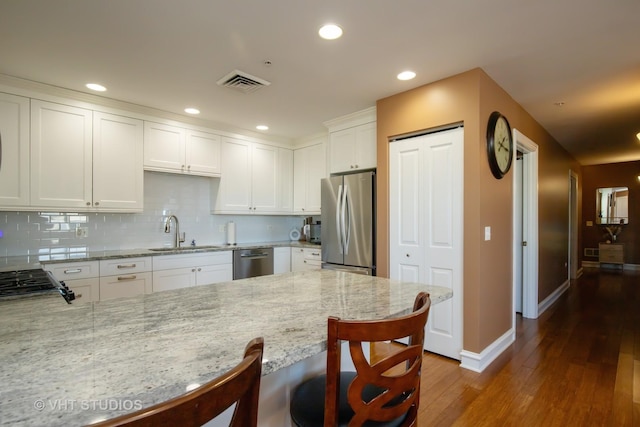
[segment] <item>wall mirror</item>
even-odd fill
[[[628,224],[628,215],[629,191],[627,187],[615,187],[611,188],[598,188],[596,191],[596,223],[605,225],[610,224]]]

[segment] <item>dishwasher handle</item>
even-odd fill
[[[255,259],[267,258],[269,255],[268,253],[263,253],[265,252],[261,253],[256,253],[244,254],[240,254],[241,259],[242,258]]]

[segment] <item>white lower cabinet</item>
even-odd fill
[[[76,299],[72,302],[75,304],[85,302],[99,301],[100,297],[99,282],[99,261],[79,261],[77,262],[46,264],[43,265],[43,269],[51,272],[58,281],[63,281],[68,288],[74,292]]]
[[[128,297],[151,293],[153,291],[152,286],[152,261],[151,257],[141,257],[139,258],[132,258],[110,259],[100,261],[100,300],[104,300],[124,297]]]
[[[320,248],[292,248],[291,257],[291,271],[301,271],[321,269],[321,252]]]
[[[219,252],[211,252],[191,254],[166,255],[153,257],[153,292],[184,288],[194,286],[216,283],[232,280],[233,273],[232,262],[232,251],[223,251]]]
[[[275,247],[274,250],[274,274],[286,273],[291,271],[291,247]]]

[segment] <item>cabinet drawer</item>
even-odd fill
[[[165,255],[153,257],[153,270],[162,270],[178,268],[195,267],[207,265],[230,264],[232,263],[232,251],[219,251],[217,252],[211,252],[191,254]]]
[[[143,272],[145,273],[125,274],[114,276],[100,277],[100,300],[104,300],[123,297],[130,297],[150,293],[152,292],[152,272]]]
[[[306,260],[313,261],[321,262],[321,251],[318,247],[318,249],[305,248],[304,251],[304,257]]]
[[[141,257],[137,258],[123,258],[103,260],[100,261],[100,276],[107,276],[127,274],[144,272],[152,270],[152,264],[151,257]]]
[[[43,269],[51,272],[54,276],[54,277],[60,281],[64,281],[71,280],[95,277],[99,277],[99,261],[89,261],[87,262],[74,262],[59,264],[58,263],[52,264],[45,264]]]

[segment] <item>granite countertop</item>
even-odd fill
[[[265,341],[263,376],[326,350],[326,320],[329,315],[352,319],[374,319],[391,317],[409,313],[417,292],[428,291],[434,304],[451,297],[451,292],[445,288],[328,270],[316,270],[252,278],[223,283],[155,293],[135,297],[81,304],[66,304],[58,294],[0,302],[0,424],[5,425],[80,425],[115,416],[160,402],[184,393],[188,384],[201,384],[230,369],[240,361],[244,347],[251,338],[262,336]]]
[[[92,261],[117,258],[128,258],[146,256],[156,256],[208,252],[255,248],[262,247],[299,247],[320,248],[322,245],[301,241],[272,241],[266,242],[240,243],[236,245],[219,244],[191,246],[185,245],[179,249],[167,247],[111,250],[97,251],[67,252],[56,254],[37,254],[18,256],[0,257],[0,271],[5,271],[34,268],[40,268],[42,264],[49,264],[76,261]]]

